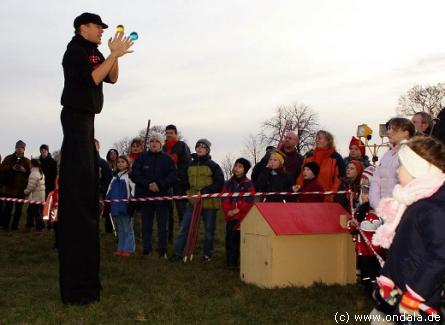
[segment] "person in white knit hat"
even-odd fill
[[[433,138],[427,137],[416,137],[407,142],[402,142],[398,153],[400,162],[398,172],[400,183],[394,187],[392,198],[383,199],[376,210],[378,215],[383,219],[384,223],[376,232],[373,238],[373,244],[389,249],[386,261],[377,280],[379,289],[374,293],[378,302],[377,308],[386,313],[399,316],[404,315],[406,320],[414,320],[415,315],[420,315],[424,314],[425,305],[430,307],[429,313],[433,309],[438,310],[439,306],[443,280],[445,275],[445,172],[445,146]],[[427,322],[432,324],[436,322]]]

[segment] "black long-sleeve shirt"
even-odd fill
[[[105,60],[103,55],[98,49],[96,44],[87,40],[80,35],[75,35],[67,45],[67,49],[64,55],[62,63],[65,78],[64,87],[61,99],[61,105],[66,108],[89,113],[97,114],[101,112],[104,100],[102,88],[102,82],[96,85],[92,76],[92,72],[96,68]],[[106,77],[103,82],[111,83],[110,78]]]

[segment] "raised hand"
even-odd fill
[[[132,53],[133,51],[128,49],[135,43],[132,41],[121,32],[117,32],[114,37],[109,39],[108,41],[108,45],[112,55],[117,56],[115,57],[120,57],[128,53]]]

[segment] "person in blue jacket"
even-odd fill
[[[136,198],[165,196],[169,195],[169,188],[176,182],[177,172],[175,164],[172,158],[161,150],[164,143],[164,139],[162,135],[158,133],[153,133],[149,139],[149,150],[141,155],[134,161],[130,177],[136,185],[136,189],[135,194]],[[167,259],[168,218],[169,205],[170,201],[166,200],[155,200],[142,203],[141,214],[142,212],[142,231],[143,255],[147,255],[151,253],[152,249],[152,241],[153,221],[156,216],[158,235],[158,256]]]

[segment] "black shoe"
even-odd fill
[[[150,255],[151,251],[147,250],[143,250],[142,255],[146,256]]]
[[[182,257],[178,255],[174,254],[176,255],[172,255],[169,259],[170,262],[177,262],[182,260]]]
[[[160,253],[158,254],[160,259],[163,259],[168,260],[169,259],[167,254],[165,251],[164,253]]]

